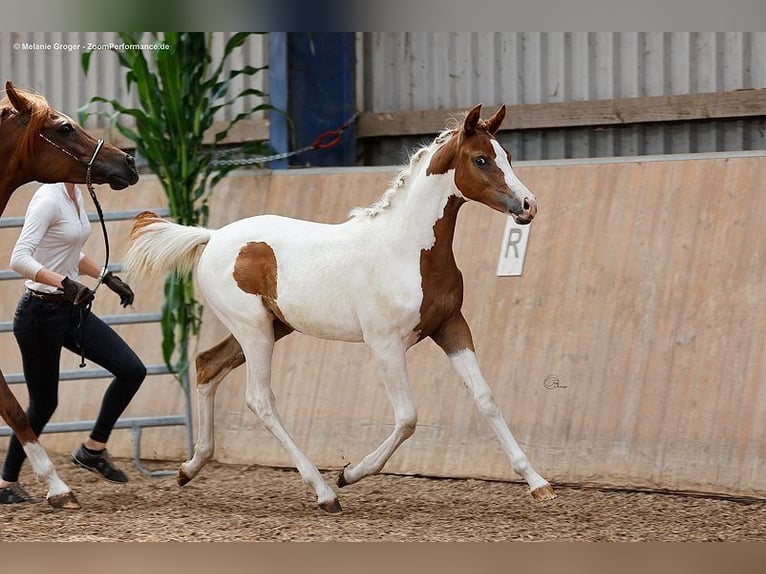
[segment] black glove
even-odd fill
[[[120,302],[123,307],[126,307],[134,302],[134,293],[130,287],[117,276],[110,271],[104,275],[102,282],[109,288],[120,296]]]
[[[67,277],[62,280],[62,286],[65,297],[75,305],[78,306],[84,306],[92,302],[95,296],[95,292],[84,285]]]

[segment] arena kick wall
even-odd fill
[[[506,217],[479,204],[465,205],[458,220],[454,251],[465,278],[464,313],[470,323],[483,370],[512,429],[536,468],[552,481],[766,496],[766,477],[762,471],[766,447],[766,320],[765,285],[766,155],[749,154],[627,160],[520,163],[515,170],[538,198],[540,211],[531,228],[521,277],[495,276]],[[392,412],[365,346],[321,341],[294,333],[276,346],[273,387],[286,425],[307,453],[321,468],[339,468],[371,451],[391,431]],[[392,458],[385,471],[439,476],[516,479],[489,427],[435,345],[426,340],[409,351],[410,375],[420,417],[417,432]],[[212,227],[249,215],[268,212],[329,222],[342,222],[352,207],[370,204],[383,192],[394,168],[240,173],[224,179],[211,200]],[[216,460],[231,463],[291,466],[289,459],[244,404],[244,369],[237,370],[222,385],[217,399]],[[182,392],[170,376],[148,379],[127,414],[141,416],[181,411]],[[55,420],[93,418],[106,381],[62,382],[62,398]],[[137,186],[120,194],[99,188],[104,210],[161,207],[165,201],[156,179],[145,175]],[[142,451],[145,458],[181,460],[186,456],[183,428],[145,430]],[[148,362],[159,362],[160,327],[155,324],[117,327]],[[135,283],[137,312],[154,312],[162,305],[162,281]],[[22,286],[20,282],[3,282],[0,311],[9,321]],[[215,344],[227,334],[208,310],[199,349]],[[6,373],[21,370],[13,336],[3,335],[2,369]],[[53,452],[68,453],[80,436],[46,435],[42,443]],[[120,260],[129,222],[110,224],[114,262]],[[116,430],[110,447],[118,457],[132,455],[130,433]],[[116,298],[103,288],[93,309],[100,314],[120,313]],[[15,193],[6,215],[22,215],[34,185]],[[0,247],[7,258],[18,230],[2,230]],[[97,226],[87,249],[97,260],[103,251]],[[14,392],[25,402],[24,385],[13,385]],[[65,367],[76,368],[76,358],[66,358]]]

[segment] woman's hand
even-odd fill
[[[103,283],[109,288],[120,296],[120,302],[123,307],[126,307],[134,302],[134,293],[128,284],[121,280],[121,279],[110,271],[103,276]]]

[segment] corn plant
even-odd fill
[[[151,42],[162,44],[164,49],[141,51],[136,45],[148,43],[143,33],[118,33],[122,44],[113,49],[125,74],[128,91],[135,89],[140,107],[129,107],[116,100],[95,96],[80,111],[81,122],[88,115],[91,104],[102,103],[112,107],[113,113],[100,112],[111,117],[119,132],[134,143],[137,153],[157,176],[167,197],[171,217],[183,225],[205,225],[209,217],[208,200],[213,188],[233,167],[224,163],[216,163],[216,147],[235,124],[261,110],[272,109],[264,100],[267,94],[251,87],[233,95],[229,94],[231,82],[237,76],[255,76],[267,68],[247,66],[226,72],[225,64],[234,51],[243,45],[251,33],[237,33],[228,40],[220,60],[214,63],[211,53],[211,33],[177,32],[151,33]],[[179,376],[189,368],[188,349],[191,337],[198,336],[201,323],[202,307],[195,297],[192,273],[181,275],[173,273],[166,278],[161,322],[163,339],[162,347],[164,362]],[[223,124],[214,124],[217,112],[247,96],[258,98],[259,103]],[[265,141],[254,141],[245,146],[245,153],[264,155],[272,151]],[[93,51],[82,55],[82,67],[87,75]],[[217,129],[210,140],[209,131]]]

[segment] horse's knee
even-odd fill
[[[500,409],[492,393],[488,393],[477,396],[475,400],[477,407],[481,413],[483,415],[487,417],[494,417],[500,415]]]

